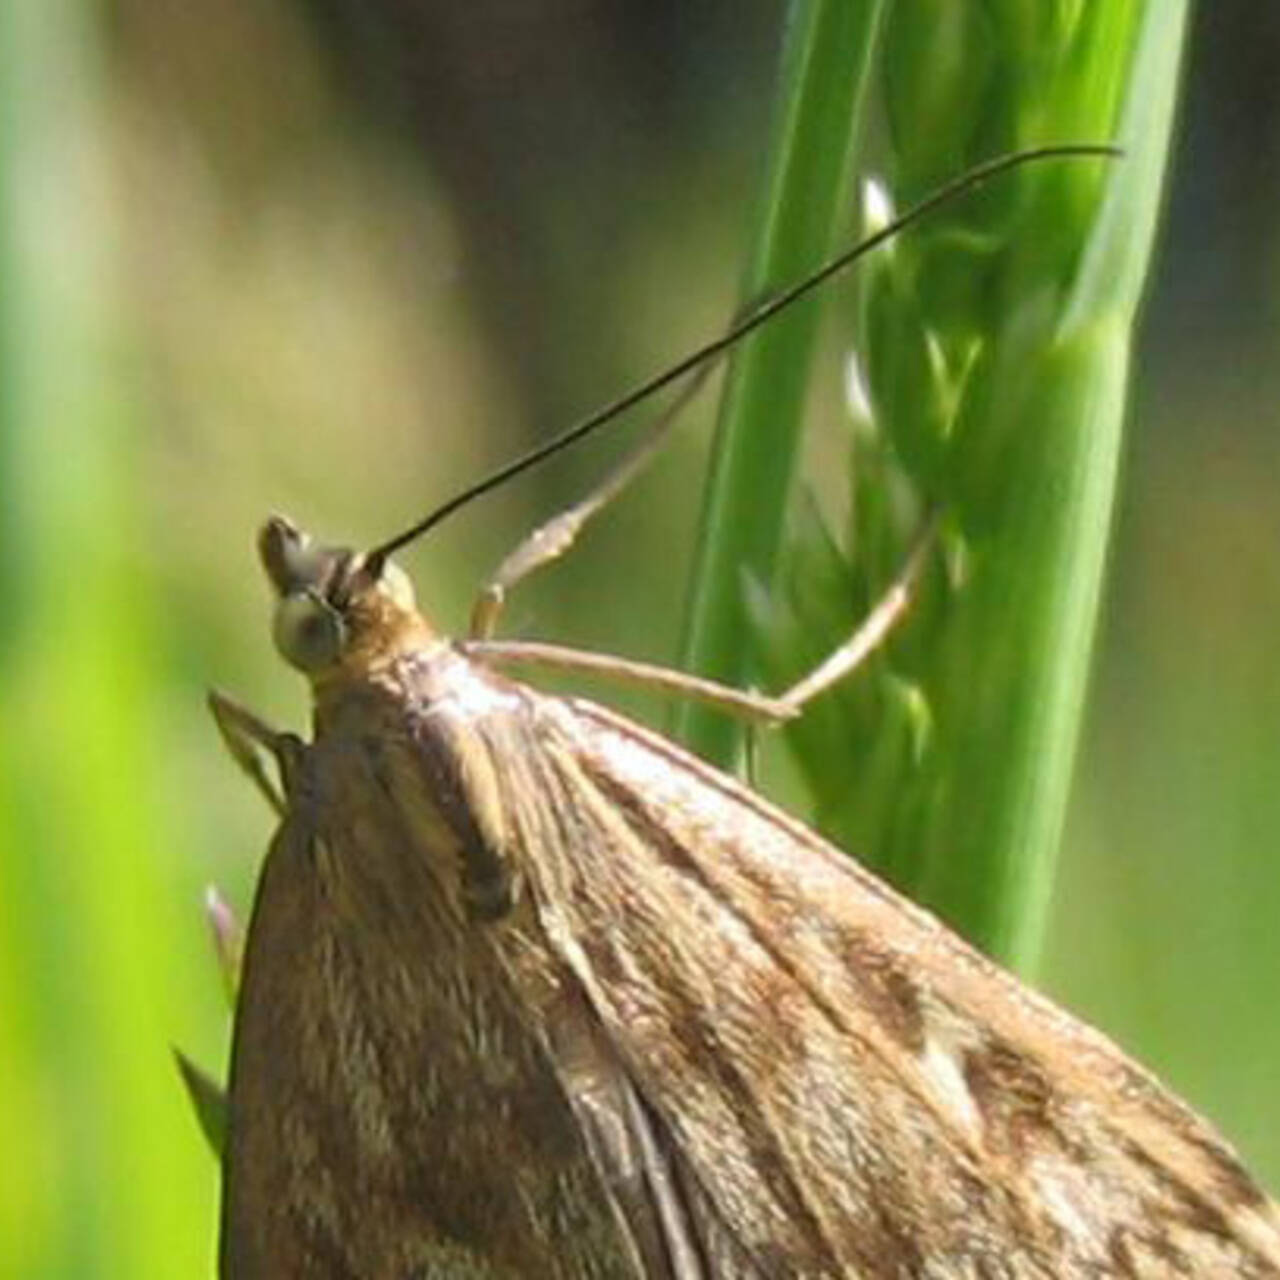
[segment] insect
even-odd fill
[[[487,639],[506,588],[572,540],[572,520],[522,545],[480,601],[470,642],[453,643],[431,628],[390,555],[466,496],[367,554],[322,545],[279,516],[263,526],[258,548],[276,597],[272,634],[282,656],[311,680],[313,740],[274,730],[218,694],[212,709],[233,752],[282,817],[260,878],[245,950],[232,1053],[220,1257],[223,1277],[869,1277],[1280,1276],[1280,1214],[1214,1131],[1108,1041],[1025,987],[797,821],[661,737],[591,702],[542,694],[497,669],[513,659],[598,667],[591,655]],[[783,719],[858,663],[905,609],[926,539],[889,595],[830,663],[778,700],[632,666],[629,673],[766,718]]]

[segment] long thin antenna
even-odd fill
[[[1009,153],[978,165],[939,188],[884,227],[824,263],[807,276],[760,304],[722,334],[592,413],[559,434],[468,487],[405,530],[369,551],[364,562],[376,575],[387,558],[477,498],[580,441],[615,418],[704,363],[718,357],[783,310],[790,307],[846,267],[950,201],[999,174],[1025,164],[1054,159],[1083,158],[1117,158],[1123,149],[1111,144],[1060,144],[1026,149]]]

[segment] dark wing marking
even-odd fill
[[[1019,1277],[1280,1275],[1280,1232],[1276,1212],[1215,1133],[1109,1042],[1037,996],[793,820],[658,737],[589,704],[528,695],[527,739],[517,754],[538,772],[505,801],[516,822],[511,857],[529,886],[543,945],[582,991],[605,1039],[656,1121],[651,1127],[688,1167],[688,1177],[761,1275],[892,1277],[967,1274]]]

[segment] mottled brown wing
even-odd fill
[[[238,1279],[272,1275],[308,1275],[311,1232],[289,1230],[293,1173],[285,1161],[282,1116],[303,1102],[302,1126],[321,1131],[318,1103],[300,1099],[296,1054],[304,1038],[301,998],[310,982],[317,921],[311,876],[305,870],[312,857],[313,832],[297,813],[288,816],[274,837],[262,869],[244,959],[236,1013],[229,1097],[229,1123],[225,1152],[219,1263],[219,1275]]]
[[[598,1174],[599,1213],[618,1226],[617,1237],[630,1245],[628,1274],[650,1280],[759,1280],[760,1273],[717,1222],[717,1214],[688,1175],[687,1163],[662,1122],[649,1108],[572,975],[558,973],[558,960],[544,947],[507,840],[523,821],[533,822],[548,840],[575,840],[573,803],[546,786],[546,765],[525,713],[529,705],[519,688],[497,683],[456,656],[414,657],[388,672],[384,693],[403,729],[381,738],[379,770],[386,794],[395,797],[414,847],[428,859],[439,838],[423,835],[432,811],[441,815],[458,843],[452,858],[434,858],[442,873],[435,892],[448,894],[451,879],[472,955],[459,957],[454,984],[490,985],[496,978],[517,1011],[530,1039],[543,1048],[570,1117],[543,1117],[543,1126],[567,1123]],[[568,1276],[604,1275],[614,1257],[600,1246],[602,1231],[586,1237],[555,1255]],[[367,710],[353,709],[350,688],[329,706],[329,718],[368,719]],[[510,1118],[516,1124],[538,1122],[527,1114]],[[523,1274],[549,1274],[548,1263]],[[365,700],[381,695],[368,688]],[[474,1171],[458,1171],[463,1182]]]
[[[762,1272],[737,1245],[691,1177],[688,1164],[662,1119],[646,1104],[622,1059],[606,1038],[593,1011],[566,995],[563,985],[553,999],[538,1003],[538,1019],[578,1126],[605,1187],[637,1250],[637,1277],[658,1280],[760,1280]]]
[[[696,1233],[727,1237],[755,1274],[774,1276],[1269,1277],[1280,1275],[1280,1218],[1219,1136],[1108,1041],[1029,990],[798,823],[663,740],[596,706],[527,694],[518,742],[509,717],[475,726],[494,754],[509,855],[536,922],[514,933],[507,962],[528,1004],[554,1025],[545,990],[579,988],[674,1162]]]
[[[428,816],[409,832],[380,765],[389,742],[373,708],[354,717],[363,734],[340,727],[306,750],[292,781],[289,812],[266,857],[249,929],[234,1031],[221,1229],[220,1274],[226,1280],[393,1280],[536,1276],[624,1280],[637,1272],[546,1055],[509,1004],[510,993],[483,933],[452,914],[436,872],[456,869],[461,857],[445,827]]]

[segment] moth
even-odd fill
[[[482,600],[471,641],[448,640],[418,610],[408,580],[388,557],[437,515],[367,554],[320,544],[279,516],[263,526],[258,549],[275,596],[273,635],[281,655],[309,679],[314,701],[311,741],[272,728],[218,694],[212,708],[230,748],[281,815],[256,890],[235,1017],[223,1183],[219,1274],[227,1278],[621,1277],[672,1280],[719,1277],[1009,1277],[1280,1277],[1280,1214],[1218,1134],[1110,1042],[1026,987],[789,815],[653,732],[592,702],[541,693],[499,669],[512,659],[599,666],[593,656],[485,639],[505,588],[573,538],[562,524],[523,544]],[[808,681],[773,701],[635,667],[629,671],[735,708],[782,718],[854,666],[904,610],[916,558],[852,642]]]

